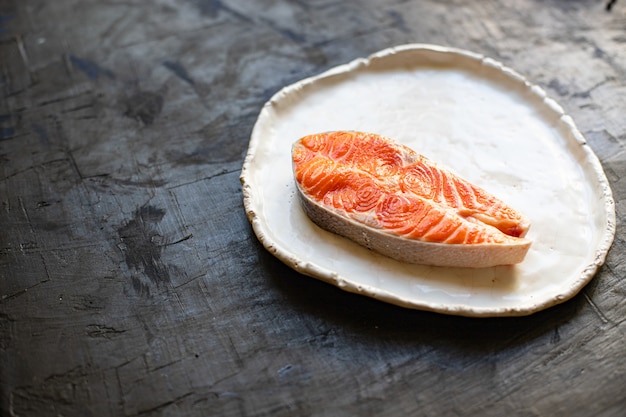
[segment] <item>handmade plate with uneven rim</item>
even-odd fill
[[[615,211],[611,191],[600,163],[569,116],[539,88],[514,71],[489,58],[463,50],[429,45],[413,44],[391,48],[285,87],[265,104],[254,127],[241,175],[246,213],[260,242],[274,255],[300,273],[314,277],[349,291],[401,306],[464,316],[516,316],[529,314],[570,299],[586,285],[604,261],[615,234]],[[534,244],[521,264],[481,269],[447,268],[406,264],[386,258],[314,225],[304,214],[297,199],[291,162],[291,145],[303,135],[332,130],[361,130],[391,137],[494,194],[529,217],[532,225],[527,236]]]

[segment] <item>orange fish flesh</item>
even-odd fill
[[[376,134],[350,131],[339,131],[309,135],[298,140],[292,147],[292,162],[299,197],[306,214],[320,227],[348,238],[370,249],[403,262],[441,266],[468,267],[486,267],[519,263],[524,259],[531,244],[525,237],[529,227],[529,220],[523,215],[483,189],[438,166],[413,150],[388,138]]]

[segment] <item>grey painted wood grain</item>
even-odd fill
[[[626,4],[617,1],[608,12],[604,1],[445,1],[359,0],[271,1],[162,0],[149,2],[7,0],[0,4],[0,414],[12,416],[170,416],[210,415],[233,416],[447,415],[456,416],[621,416],[626,408],[626,269],[623,224],[626,200],[626,93]],[[578,296],[566,303],[525,318],[471,319],[406,310],[347,293],[295,273],[266,252],[257,241],[244,214],[238,178],[254,121],[264,102],[282,86],[384,48],[408,42],[435,43],[469,49],[501,60],[543,87],[572,115],[603,163],[615,196],[618,222],[616,241],[602,270]]]

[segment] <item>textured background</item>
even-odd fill
[[[626,207],[626,2],[617,1],[609,12],[605,2],[588,0],[500,1],[315,0],[311,1],[228,0],[2,0],[0,12],[0,414],[12,416],[233,416],[420,415],[621,416],[626,405],[626,293],[623,221]],[[284,85],[385,48],[412,41],[467,48],[504,62],[546,89],[571,114],[601,160],[615,195],[618,223],[615,243],[601,272],[577,297],[561,305],[525,318],[471,319],[407,310],[349,294],[321,282],[298,275],[267,253],[254,236],[243,209],[239,176],[253,123],[264,102]]]

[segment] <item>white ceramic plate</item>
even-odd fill
[[[255,125],[241,175],[245,208],[257,237],[270,252],[297,271],[354,292],[405,307],[468,316],[512,316],[529,314],[570,299],[590,280],[604,261],[615,234],[615,210],[611,192],[601,165],[570,117],[542,90],[512,70],[491,59],[470,52],[437,46],[411,44],[388,49],[283,88],[264,106]],[[369,131],[391,137],[498,196],[531,218],[531,229],[527,236],[534,242],[525,260],[518,265],[480,269],[446,268],[406,264],[386,258],[315,226],[304,214],[295,195],[290,153],[293,142],[306,134],[335,130]]]

